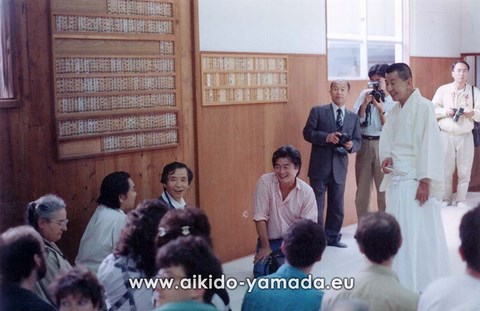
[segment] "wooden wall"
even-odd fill
[[[212,225],[214,245],[222,260],[229,260],[253,253],[256,240],[256,234],[252,218],[253,189],[260,175],[272,171],[271,156],[274,150],[284,144],[294,144],[301,152],[304,161],[300,177],[308,182],[306,175],[311,145],[303,140],[302,131],[312,105],[329,103],[326,55],[289,55],[289,101],[285,103],[253,104],[234,106],[202,107],[200,99],[198,64],[198,34],[194,34],[196,1],[179,1],[180,17],[182,102],[180,115],[182,124],[180,146],[176,148],[65,161],[57,161],[56,154],[51,56],[50,35],[50,0],[26,1],[23,20],[27,28],[27,37],[23,38],[28,51],[24,65],[23,82],[24,99],[21,107],[0,110],[0,219],[0,231],[23,222],[25,204],[46,193],[53,192],[64,198],[68,205],[69,228],[59,244],[70,259],[74,259],[82,233],[95,208],[100,184],[104,176],[112,171],[123,170],[130,172],[136,185],[139,199],[157,197],[161,191],[159,176],[164,164],[176,160],[183,161],[193,168],[196,175],[186,201],[199,205],[207,211]],[[414,74],[414,82],[421,90],[423,95],[430,98],[438,85],[450,82],[449,65],[453,59],[433,58],[412,58],[411,63]],[[354,154],[350,159],[345,202],[346,208],[345,225],[356,222],[354,202],[355,193]],[[352,88],[347,107],[351,109],[359,91],[365,87],[366,81],[352,81]],[[78,5],[89,6],[94,0],[81,0]],[[67,4],[68,0],[62,0],[55,3]]]
[[[46,0],[26,1],[23,23],[26,23],[28,38],[22,38],[27,44],[27,62],[22,65],[29,69],[30,74],[24,77],[23,94],[24,100],[20,108],[0,109],[0,141],[3,145],[0,149],[0,205],[1,213],[0,230],[22,223],[26,204],[44,194],[54,192],[66,200],[69,222],[68,229],[59,244],[71,261],[75,258],[81,236],[95,208],[101,182],[105,175],[113,171],[123,170],[130,173],[136,186],[138,204],[144,198],[158,197],[162,190],[159,178],[164,165],[175,160],[185,162],[196,172],[194,133],[191,42],[191,2],[179,1],[180,23],[182,86],[181,121],[180,146],[175,148],[108,156],[92,157],[78,160],[58,161],[56,155],[54,112],[50,36],[50,1]],[[195,178],[186,200],[192,204],[197,204],[197,179]],[[88,7],[99,0],[75,1],[76,5]],[[51,1],[61,6],[73,4],[68,0]]]
[[[431,100],[439,86],[444,84],[453,82],[453,79],[451,75],[451,66],[453,62],[460,58],[446,58],[414,57],[410,57],[410,66],[412,70],[413,82],[414,86],[419,88],[422,95]]]
[[[252,217],[253,192],[258,179],[262,174],[272,171],[271,155],[278,147],[285,144],[292,144],[301,151],[303,165],[299,177],[308,182],[307,174],[311,145],[303,139],[302,132],[312,105],[325,104],[331,101],[328,91],[330,82],[326,80],[327,66],[326,55],[301,55],[289,54],[288,59],[288,85],[289,99],[287,103],[253,104],[230,106],[203,107],[199,99],[197,103],[198,148],[199,190],[201,206],[208,211],[213,228],[215,246],[223,260],[229,260],[253,253],[257,237]],[[354,164],[355,156],[350,156],[350,165],[347,184],[345,205],[347,211],[344,224],[356,223],[356,214],[354,204],[355,191]],[[353,81],[348,108],[352,107],[359,91],[366,86],[366,81]]]

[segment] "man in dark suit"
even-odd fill
[[[360,123],[356,114],[345,109],[345,102],[350,89],[350,84],[342,79],[331,83],[329,91],[332,99],[332,104],[313,107],[310,112],[308,119],[303,131],[304,139],[312,144],[308,175],[310,179],[310,183],[315,192],[318,210],[318,223],[323,224],[323,220],[325,200],[325,192],[328,191],[328,201],[326,217],[324,228],[327,238],[327,245],[345,248],[348,246],[340,241],[341,237],[340,230],[342,226],[344,215],[344,196],[346,176],[348,167],[348,154],[356,152],[360,149],[361,142]]]

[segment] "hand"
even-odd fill
[[[447,116],[452,117],[455,115],[456,110],[452,108],[450,108],[447,112]]]
[[[384,110],[383,103],[380,99],[380,101],[377,101],[372,95],[372,102],[373,104],[377,109],[381,114]]]
[[[429,197],[430,184],[429,183],[424,181],[420,181],[417,189],[416,196],[416,200],[418,200],[421,207],[428,199]]]
[[[339,138],[342,134],[338,132],[334,132],[329,134],[328,133],[326,140],[327,143],[338,144],[339,142]]]
[[[384,169],[388,167],[391,168],[393,164],[393,159],[390,157],[383,159],[381,166],[381,169],[384,174],[390,174],[390,171],[386,169]]]
[[[362,104],[362,107],[363,105],[366,109],[366,107],[368,104],[368,103],[372,102],[373,98],[373,97],[370,93],[366,93],[368,94],[366,95]]]
[[[273,250],[269,247],[271,246],[268,246],[264,248],[263,247],[259,249],[259,251],[255,254],[253,263],[255,264],[260,261],[260,262],[264,262],[270,254],[272,251]]]
[[[473,118],[474,114],[474,111],[469,109],[467,111],[466,109],[463,113],[463,116],[466,118]]]
[[[353,147],[353,142],[350,140],[343,144],[344,148],[348,151],[349,150]]]

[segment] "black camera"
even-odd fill
[[[335,146],[334,151],[339,154],[343,156],[347,156],[348,155],[348,151],[344,148],[343,144],[349,142],[347,141],[351,141],[351,136],[345,133],[344,133],[340,136],[339,137],[339,141]]]
[[[464,108],[462,107],[458,108],[460,109],[453,108],[453,109],[455,113],[453,117],[453,121],[456,122],[457,122],[459,118],[464,112]]]
[[[372,81],[367,84],[368,87],[374,89],[368,94],[373,96],[377,102],[384,102],[385,100],[385,95],[384,91],[379,88],[380,86],[378,81]]]
[[[368,93],[368,95],[372,95],[377,102],[384,102],[385,100],[385,94],[383,90],[380,90],[380,85],[378,81],[372,81],[367,84],[368,88],[372,88],[373,90]],[[365,120],[359,125],[362,127],[366,127],[370,125],[371,121],[371,111],[373,103],[373,101],[370,101],[367,106],[365,112]]]
[[[350,141],[351,141],[351,136],[346,133],[342,133],[341,137],[340,135],[339,138],[339,143],[336,145],[342,145],[347,142]]]

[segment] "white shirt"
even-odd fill
[[[176,201],[173,197],[169,195],[167,191],[164,191],[161,196],[165,202],[170,203],[172,204],[175,209],[182,209],[186,207],[186,203],[184,199],[182,197],[180,202]],[[171,207],[170,205],[169,207]]]
[[[432,282],[421,295],[418,310],[421,311],[442,311],[446,310],[453,311],[476,311],[480,310],[480,279],[479,279],[466,274],[460,276],[441,278]]]
[[[98,271],[98,278],[105,290],[105,301],[109,310],[112,306],[124,296],[127,291],[131,293],[133,301],[137,311],[145,311],[154,309],[153,302],[153,289],[148,289],[146,285],[142,283],[142,287],[133,289],[125,284],[126,280],[137,278],[135,279],[145,278],[145,275],[137,269],[135,261],[129,257],[123,256],[119,256],[115,258],[114,254],[110,254],[103,261]],[[129,300],[125,300],[123,304],[116,310],[120,311],[122,310],[127,311],[131,310]]]
[[[95,273],[96,273],[101,263],[113,250],[120,237],[121,232],[126,224],[126,214],[120,209],[113,209],[103,205],[99,205],[92,216],[83,235],[81,240],[77,257],[74,263],[84,265]]]

